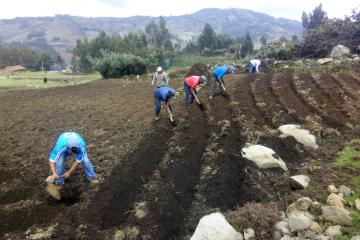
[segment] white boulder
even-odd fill
[[[315,62],[321,65],[323,65],[334,61],[334,59],[332,58],[323,58],[319,59]]]
[[[249,228],[245,230],[244,233],[244,239],[247,240],[255,240],[255,233],[254,229],[250,228]]]
[[[284,134],[280,135],[281,138],[285,138],[289,136],[293,136],[298,142],[308,147],[316,149],[319,147],[316,142],[316,137],[309,132],[308,130],[304,129],[302,129],[299,125],[291,124],[286,124],[288,125],[284,125],[280,126],[278,130],[282,132]]]
[[[302,211],[297,211],[295,210],[291,212],[288,217],[289,226],[291,230],[291,232],[295,232],[297,231],[304,230],[308,229],[311,224],[314,221],[309,217],[309,213]]]
[[[336,193],[331,193],[328,197],[326,201],[327,205],[332,206],[336,206],[341,208],[345,208],[344,207],[345,200],[341,197],[343,195],[341,194],[340,193],[341,196],[334,194]]]
[[[335,225],[337,226],[332,226],[328,227],[328,228],[325,233],[328,236],[332,239],[336,239],[342,234],[341,230],[341,226],[339,225]]]
[[[197,227],[193,235],[189,240],[243,240],[242,234],[238,232],[230,225],[222,214],[217,212],[205,216],[201,218]]]
[[[343,194],[344,197],[345,195],[345,197],[350,195],[352,194],[352,190],[346,186],[345,185],[341,185],[339,188],[339,192]]]
[[[343,45],[340,45],[340,44],[336,46],[332,49],[330,56],[332,58],[338,59],[347,54],[350,54],[350,49],[347,47]]]
[[[350,215],[349,211],[346,210],[346,209],[334,206],[323,206],[322,208],[322,212],[325,219],[331,222],[339,224],[351,225],[352,223],[352,218]]]
[[[356,235],[358,236],[354,236],[350,239],[353,240],[360,240],[360,235]]]
[[[360,210],[360,199],[356,199],[355,202],[355,206],[357,210]]]
[[[307,188],[310,181],[310,178],[308,176],[304,175],[298,175],[290,177],[290,182],[291,186],[295,188],[296,189],[303,189]]]
[[[281,168],[285,171],[289,170],[288,169],[285,163],[281,158],[277,156],[275,152],[271,149],[261,145],[253,145],[242,149],[242,157],[254,162],[258,167],[262,169],[275,168]]]

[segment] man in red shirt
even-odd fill
[[[187,106],[193,103],[195,97],[197,92],[196,91],[196,87],[201,84],[206,84],[207,82],[207,78],[204,76],[190,76],[186,78],[185,77],[184,85],[185,101],[185,105]]]

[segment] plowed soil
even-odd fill
[[[359,97],[359,74],[355,72],[317,75],[269,72],[250,78],[246,75],[236,75],[234,79],[225,79],[229,96],[216,95],[212,100],[208,100],[208,86],[200,90],[199,98],[207,106],[204,112],[195,104],[186,109],[181,94],[173,105],[176,126],[171,125],[163,110],[159,121],[154,121],[152,87],[149,82],[127,79],[100,81],[87,84],[48,90],[4,91],[0,93],[0,235],[4,239],[19,239],[43,237],[39,239],[112,239],[117,230],[132,229],[133,239],[161,240],[178,239],[189,239],[201,216],[216,211],[227,212],[250,202],[264,203],[275,202],[281,208],[301,194],[317,199],[324,198],[324,185],[339,182],[340,173],[317,167],[323,163],[331,163],[347,141],[360,134]],[[90,156],[101,183],[94,187],[87,182],[81,167],[68,180],[62,192],[62,201],[55,201],[46,195],[44,179],[49,175],[48,155],[57,137],[62,131],[78,131],[87,141]],[[241,157],[241,150],[247,143],[257,143],[272,148],[287,164],[289,171],[275,170],[260,170],[251,162]],[[316,150],[307,149],[292,138],[281,139],[276,129],[283,124],[299,124],[316,135],[320,147]],[[288,183],[289,175],[307,173],[313,181],[308,190],[294,191]],[[171,79],[171,85],[177,89],[181,87],[183,78]]]

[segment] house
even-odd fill
[[[12,73],[26,71],[26,68],[20,65],[17,65],[13,66],[9,66],[4,68],[4,71]]]

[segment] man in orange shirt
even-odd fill
[[[206,84],[207,82],[207,78],[204,76],[190,76],[186,78],[184,82],[185,104],[187,106],[193,103],[195,97],[197,92],[196,91],[196,87],[201,84]]]

